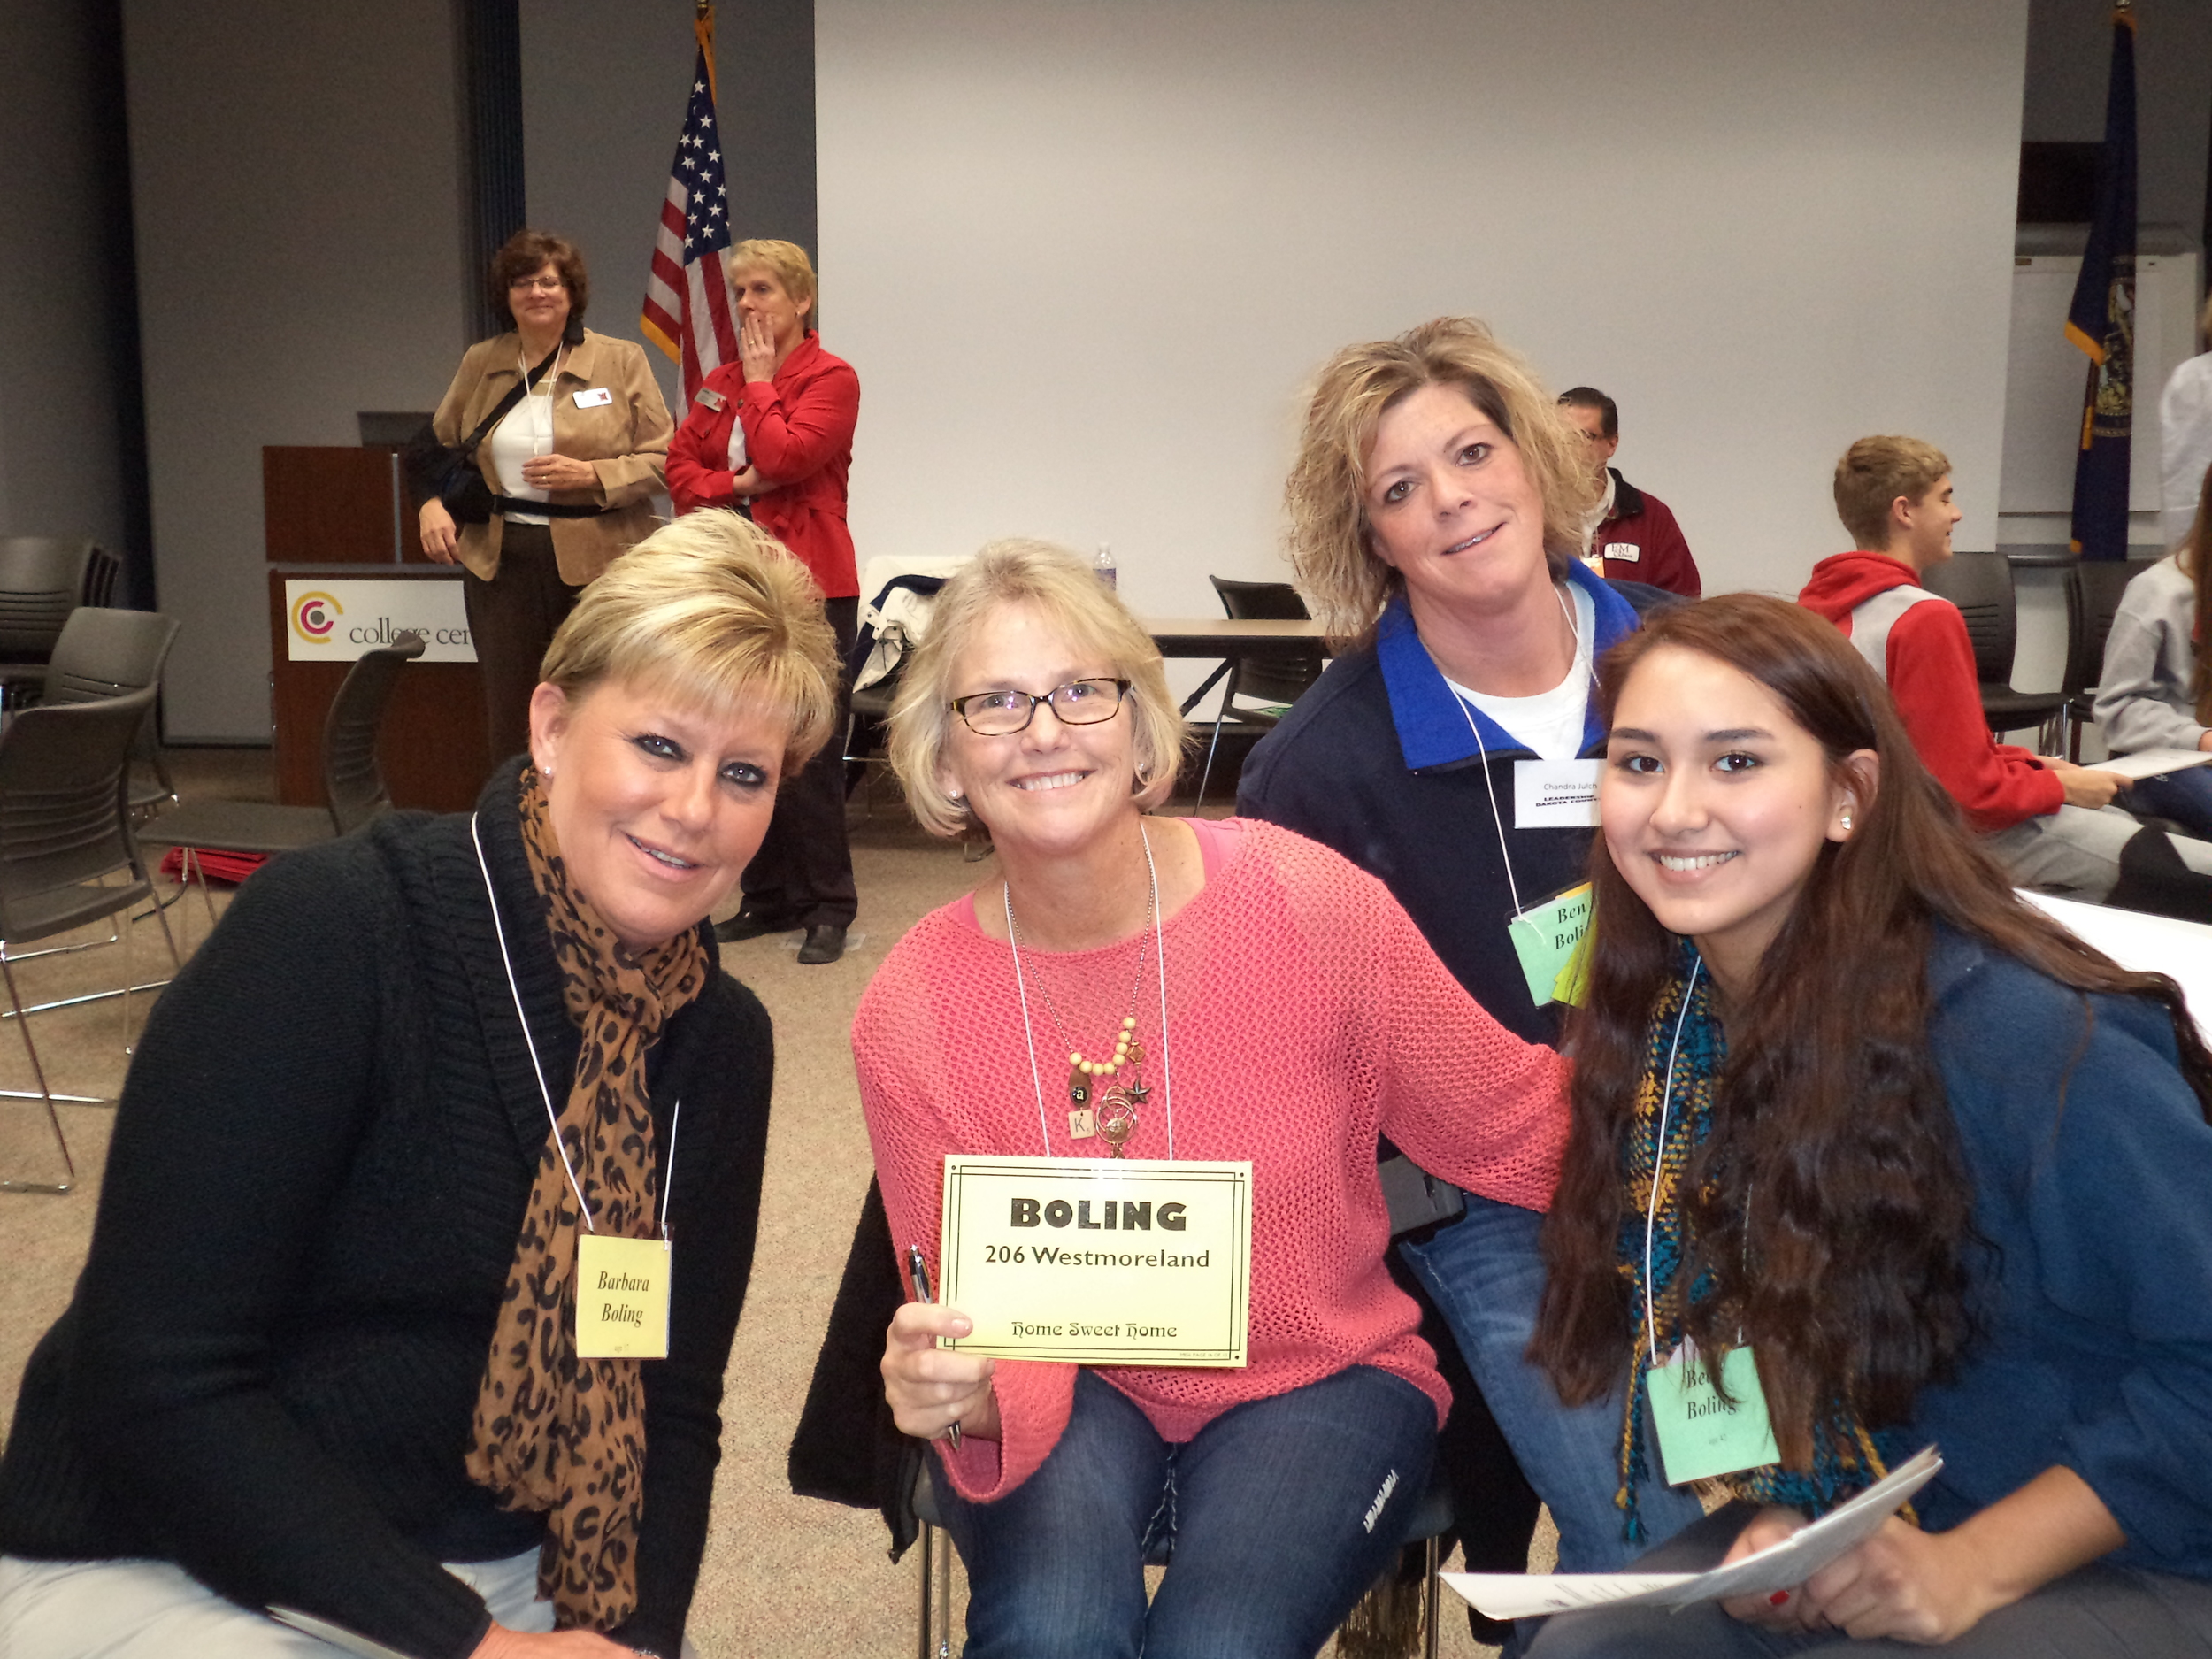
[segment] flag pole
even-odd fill
[[[718,109],[718,93],[716,84],[717,70],[713,42],[714,26],[712,0],[695,0],[695,34],[706,66],[710,96],[715,99]]]

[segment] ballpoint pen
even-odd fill
[[[922,1306],[933,1305],[933,1300],[929,1276],[923,1253],[918,1244],[910,1244],[908,1254],[908,1264],[917,1300]],[[960,1425],[956,1421],[948,1425],[947,1438],[954,1449],[960,1449],[962,1436]]]

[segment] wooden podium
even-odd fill
[[[278,795],[285,804],[324,803],[322,740],[327,710],[351,663],[292,661],[286,580],[358,579],[460,583],[460,567],[431,562],[420,549],[415,503],[394,450],[383,448],[270,446],[263,449],[266,557],[272,651],[272,703]],[[401,674],[384,722],[378,758],[395,805],[462,811],[472,807],[490,767],[480,669],[473,662],[415,662]]]

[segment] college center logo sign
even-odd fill
[[[282,652],[289,662],[352,663],[366,651],[392,644],[403,632],[419,633],[425,642],[423,663],[473,663],[476,659],[460,579],[442,572],[403,579],[323,576],[313,580],[287,579],[282,595],[287,631],[281,637]]]
[[[324,591],[317,590],[298,594],[290,607],[291,627],[297,636],[310,645],[321,646],[329,644],[345,608],[334,596]]]

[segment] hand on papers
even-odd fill
[[[972,1332],[972,1321],[956,1308],[910,1302],[900,1307],[888,1330],[881,1369],[896,1425],[904,1433],[924,1439],[941,1439],[956,1422],[965,1435],[994,1440],[999,1437],[998,1410],[991,1380],[995,1360],[941,1349],[935,1345],[939,1337],[962,1337]]]
[[[1949,1535],[1926,1533],[1892,1516],[1873,1536],[1817,1571],[1796,1589],[1725,1599],[1721,1605],[1732,1617],[1771,1629],[1794,1632],[1839,1629],[1856,1640],[1888,1638],[1917,1644],[1946,1643],[1970,1628],[1987,1609],[1968,1589],[1977,1579],[1966,1564],[1951,1560],[1956,1548]],[[1783,1507],[1763,1509],[1739,1535],[1722,1564],[1729,1564],[1782,1541],[1808,1525],[1802,1514]]]
[[[2058,775],[2065,791],[2065,804],[2095,810],[2111,803],[2115,796],[2130,780],[2115,772],[2079,767],[2046,757],[2043,764]]]
[[[1891,1639],[1919,1645],[1947,1643],[1973,1625],[1993,1606],[1978,1593],[1981,1578],[1971,1559],[1962,1559],[1956,1533],[1927,1533],[1892,1516],[1873,1536],[1817,1572],[1778,1607],[1770,1599],[1755,1596],[1726,1600],[1722,1605],[1732,1616],[1779,1629],[1840,1629],[1855,1640]],[[1793,1511],[1763,1511],[1738,1540],[1729,1559],[1773,1542],[1805,1522]],[[1753,1536],[1777,1513],[1788,1516],[1796,1525]]]

